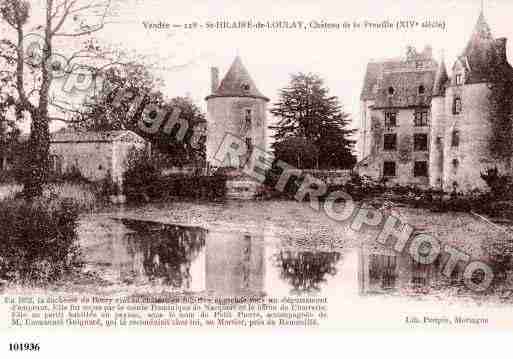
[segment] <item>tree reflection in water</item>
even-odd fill
[[[200,228],[169,225],[143,221],[123,220],[124,225],[136,232],[131,236],[133,241],[134,250],[142,252],[143,256],[143,266],[146,276],[151,280],[160,280],[162,284],[171,286],[177,288],[188,289],[191,282],[191,276],[190,272],[191,264],[194,261],[205,246],[206,230]]]
[[[301,252],[293,251],[282,251],[274,256],[276,266],[281,270],[280,276],[292,286],[292,294],[298,294],[316,292],[320,291],[320,285],[327,281],[326,276],[329,275],[333,276],[337,274],[337,270],[336,266],[342,255],[337,252],[317,252],[305,251]]]

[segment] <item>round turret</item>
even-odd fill
[[[206,97],[207,105],[207,162],[213,167],[233,167],[238,168],[244,164],[244,159],[230,159],[231,163],[220,163],[216,160],[215,155],[227,134],[233,135],[243,140],[247,147],[247,154],[254,146],[266,151],[266,138],[267,126],[266,115],[268,98],[261,94],[242,63],[240,56],[236,58],[220,84],[217,83],[218,70],[213,68],[212,75],[212,94]]]

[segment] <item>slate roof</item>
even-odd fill
[[[368,63],[365,76],[364,83],[361,95],[361,100],[373,100],[375,97],[374,89],[378,81],[378,77],[385,71],[392,71],[400,69],[403,66],[401,58],[394,58],[378,61],[372,61]]]
[[[375,99],[374,108],[395,108],[424,107],[430,105],[433,92],[433,87],[436,71],[432,69],[424,71],[404,71],[400,72],[384,73],[382,83],[376,94]],[[421,85],[424,89],[424,93],[418,92]],[[390,95],[389,88],[393,88],[393,95]]]
[[[404,57],[370,61],[367,66],[364,82],[360,98],[363,100],[375,100],[375,107],[411,107],[421,105],[429,105],[431,98],[433,87],[434,79],[438,65],[432,56],[432,48],[427,45],[423,51],[419,52],[413,47],[409,46]],[[418,90],[421,85],[426,89],[425,94],[419,94]],[[389,96],[388,91],[390,87],[394,87],[394,96]]]
[[[242,97],[259,98],[269,102],[269,99],[262,94],[257,88],[248,71],[242,63],[241,58],[237,56],[215,92],[207,96],[206,100],[217,97]]]
[[[101,131],[97,132],[89,131],[84,132],[64,130],[51,134],[50,143],[71,143],[104,142],[124,141],[135,142],[143,141],[142,137],[133,132],[128,130],[108,131]]]

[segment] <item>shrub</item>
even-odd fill
[[[513,189],[513,185],[511,177],[507,175],[500,174],[497,168],[490,168],[485,173],[481,173],[481,177],[487,184],[494,198],[501,199],[511,199],[511,190]]]
[[[362,199],[366,197],[384,193],[386,189],[386,181],[378,182],[373,180],[367,176],[361,176],[357,173],[353,172],[349,181],[346,183],[345,188],[346,192],[354,198],[358,200]]]
[[[22,284],[44,285],[58,280],[80,267],[79,256],[79,247],[77,243],[77,229],[78,208],[69,200],[41,199],[30,202],[18,199],[0,201],[0,214],[2,221],[0,227],[2,231],[2,241],[0,241],[0,277],[11,282]]]
[[[125,193],[130,201],[141,201],[157,200],[169,197],[179,197],[193,199],[204,199],[208,200],[224,198],[226,191],[226,175],[220,172],[216,172],[213,176],[205,176],[196,174],[192,175],[184,174],[175,174],[167,176],[161,176],[159,168],[159,160],[148,156],[147,151],[141,150],[134,150],[129,154],[127,162],[127,169],[124,175],[124,187]]]
[[[124,190],[129,199],[139,199],[142,197],[153,197],[157,194],[154,192],[156,184],[160,179],[160,172],[156,163],[148,153],[146,150],[133,149],[133,150],[129,152],[126,163],[126,170],[124,173],[123,178]]]
[[[95,186],[98,194],[103,198],[107,197],[111,195],[116,195],[121,194],[121,188],[119,184],[113,180],[110,170],[108,170],[106,176],[99,182]]]
[[[97,202],[97,196],[99,195],[93,184],[70,182],[61,182],[59,183],[51,183],[44,186],[43,194],[43,198],[50,201],[57,200],[71,202],[80,210],[93,210]]]
[[[91,183],[88,179],[84,177],[79,168],[75,166],[71,166],[67,171],[59,175],[54,175],[54,179],[55,181],[59,181],[77,183]]]
[[[227,177],[222,174],[215,174],[212,176],[173,176],[165,178],[158,182],[158,194],[163,195],[193,199],[216,200],[223,199],[226,194],[226,183]]]
[[[512,262],[513,258],[513,240],[511,240],[510,236],[501,236],[500,238],[496,238],[487,242],[483,246],[483,248],[490,258],[488,262],[491,266],[498,278],[504,279],[506,275],[506,272],[512,270],[513,268]]]

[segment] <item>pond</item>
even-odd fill
[[[105,285],[133,285],[137,286],[152,285],[165,287],[170,291],[175,290],[199,294],[209,294],[219,296],[320,294],[324,287],[337,283],[341,274],[342,253],[335,251],[300,250],[292,247],[277,246],[266,239],[264,234],[258,235],[234,231],[212,231],[199,227],[174,225],[144,220],[122,219],[113,219],[116,224],[116,233],[111,233],[105,242],[84,248],[85,271],[94,273],[100,277]]]
[[[97,277],[103,288],[158,290],[196,294],[209,294],[219,296],[256,295],[280,296],[291,295],[316,295],[329,297],[331,301],[346,301],[350,298],[375,297],[386,298],[408,297],[418,299],[433,299],[447,302],[466,300],[482,302],[490,299],[489,294],[481,295],[467,291],[463,284],[461,267],[449,279],[440,274],[443,263],[437,261],[431,265],[418,265],[408,254],[400,255],[387,248],[365,240],[365,233],[347,233],[347,228],[319,220],[316,225],[310,218],[301,218],[309,213],[296,204],[293,218],[296,227],[283,227],[282,217],[266,218],[260,204],[249,208],[253,215],[243,220],[248,209],[241,210],[245,205],[239,202],[225,206],[214,207],[202,204],[189,204],[189,212],[176,213],[176,207],[134,208],[115,213],[106,213],[88,226],[92,231],[82,231],[82,243],[85,266],[84,271]],[[173,222],[184,222],[184,213],[192,213],[196,218],[203,218],[197,224],[179,225]],[[469,219],[459,216],[453,218],[457,226]],[[238,220],[229,220],[238,211]],[[284,205],[270,203],[271,207]],[[468,228],[475,233],[469,222]],[[302,229],[301,222],[307,223]],[[471,222],[478,228],[480,224]],[[294,233],[287,237],[284,233]]]

